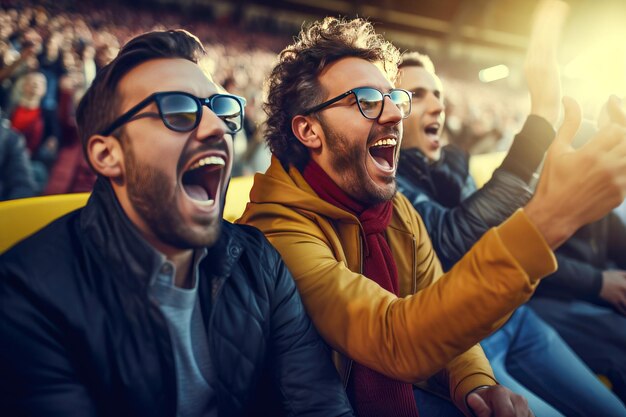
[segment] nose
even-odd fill
[[[196,138],[201,141],[213,138],[221,138],[227,133],[227,127],[223,120],[219,118],[216,114],[207,107],[203,105],[202,110],[202,116],[199,124],[196,130],[197,133]]]
[[[383,100],[383,110],[378,120],[378,124],[398,124],[402,119],[402,115],[400,110],[393,102],[389,96],[385,96]]]

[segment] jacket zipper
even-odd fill
[[[412,255],[413,262],[412,263],[412,277],[413,283],[412,290],[412,294],[415,294],[417,291],[417,279],[416,272],[417,268],[416,263],[416,258],[417,248],[416,239],[414,235],[412,238],[412,244],[413,248]]]
[[[208,330],[213,328],[213,323],[214,319],[215,311],[219,297],[223,289],[226,277],[221,277],[219,282],[217,290],[213,298],[213,288],[211,288],[211,312],[209,318]],[[213,352],[211,343],[208,343],[209,352],[211,359],[215,358],[214,352]],[[211,365],[215,368],[215,363]]]
[[[349,379],[354,361],[352,359],[348,359],[348,363],[344,374],[344,389],[348,389],[347,388],[349,382]],[[359,245],[360,257],[359,262],[360,260],[360,269],[359,273],[363,275],[363,245],[362,236],[360,232],[359,235]]]

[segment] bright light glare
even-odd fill
[[[509,68],[505,65],[502,64],[483,69],[479,73],[479,78],[481,82],[486,83],[492,82],[498,80],[503,79],[509,76]]]
[[[595,43],[592,47],[587,49],[582,52],[564,67],[564,75],[569,78],[582,80],[593,83],[594,89],[599,94],[605,95],[608,93],[623,93],[626,89],[626,43],[619,37],[612,37]]]

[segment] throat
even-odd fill
[[[174,264],[176,268],[176,272],[174,280],[174,285],[179,288],[188,289],[192,288],[194,285],[194,274],[193,267],[194,251],[190,250],[175,256],[170,259]]]

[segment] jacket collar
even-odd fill
[[[339,221],[358,224],[358,219],[352,214],[320,198],[306,181],[299,170],[293,164],[285,168],[277,158],[272,156],[270,167],[264,174],[256,173],[250,194],[250,203],[276,203],[300,210],[314,212]]]
[[[254,178],[254,184],[250,192],[250,204],[245,211],[261,212],[268,209],[270,215],[275,215],[271,204],[276,204],[290,208],[290,209],[325,217],[335,222],[355,225],[362,229],[362,225],[356,216],[320,198],[306,181],[300,172],[295,166],[291,165],[286,169],[276,157],[272,156],[271,164],[266,173],[257,173]],[[408,228],[404,219],[405,214],[392,216],[389,226],[404,233],[413,233]],[[392,201],[394,212],[406,213],[406,207],[400,194],[396,193]]]
[[[84,243],[90,246],[94,253],[101,254],[100,258],[113,273],[117,277],[133,288],[145,290],[157,270],[161,267],[164,257],[145,240],[123,210],[107,178],[98,177],[91,195],[85,207],[81,212],[80,227],[85,238]],[[209,248],[207,256],[201,263],[210,262],[212,271],[219,276],[228,276],[234,264],[242,252],[242,244],[235,239],[232,225],[223,221],[220,236],[216,244]]]
[[[415,180],[422,180],[427,177],[429,177],[430,165],[426,156],[417,148],[407,148],[401,150],[398,165],[397,175]]]

